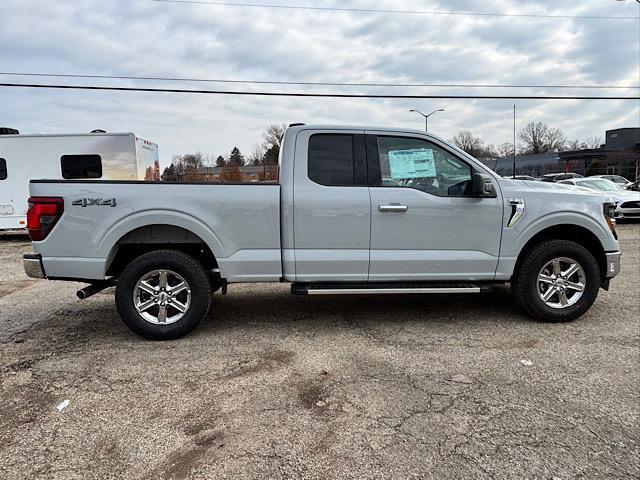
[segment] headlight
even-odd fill
[[[616,241],[618,238],[615,228],[616,223],[615,218],[616,203],[609,202],[603,205],[603,214],[606,221]]]

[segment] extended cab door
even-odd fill
[[[498,194],[496,198],[475,198],[470,195],[473,168],[470,162],[447,150],[445,145],[415,134],[375,132],[368,132],[366,141],[371,201],[371,226],[370,281],[445,280],[489,280],[494,278],[499,254],[503,213],[503,207],[499,187],[494,183]]]
[[[367,183],[364,131],[333,130],[301,130],[296,137],[294,172],[293,215],[295,277],[298,282],[343,281],[366,281],[368,276],[370,235],[370,201]]]

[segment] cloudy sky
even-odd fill
[[[523,14],[637,17],[629,19],[586,19],[345,12],[157,2],[152,0],[2,0],[0,27],[0,71],[249,80],[358,83],[451,83],[638,86],[640,77],[640,4],[634,0],[550,0],[546,1],[508,0],[379,0],[254,0],[245,3],[349,8]],[[268,124],[292,122],[354,124],[423,128],[423,119],[408,109],[446,109],[430,118],[430,130],[447,139],[464,128],[497,145],[512,139],[512,100],[390,100],[230,96],[160,93],[104,92],[0,88],[0,126],[16,127],[22,132],[87,132],[97,127],[112,131],[132,131],[159,144],[163,164],[174,154],[196,151],[226,154],[235,145],[248,154]],[[356,93],[589,95],[638,96],[639,90],[437,88],[277,86],[183,82],[20,77],[0,74],[0,82],[55,83],[182,88]],[[640,126],[640,101],[589,100],[517,101],[519,125],[538,120],[562,129],[570,139],[604,135],[604,129]]]

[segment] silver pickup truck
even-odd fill
[[[173,339],[190,332],[208,313],[212,291],[226,293],[228,284],[247,282],[290,282],[292,294],[478,293],[490,289],[492,284],[510,283],[516,302],[533,318],[555,322],[575,319],[591,307],[600,288],[608,288],[609,280],[620,271],[620,254],[613,217],[615,206],[607,196],[571,187],[502,178],[463,151],[428,133],[406,130],[296,124],[287,129],[281,147],[279,182],[258,184],[172,183],[129,181],[31,180],[28,225],[35,254],[24,255],[24,269],[30,277],[85,282],[91,284],[77,293],[82,299],[114,284],[116,305],[123,320],[134,332],[151,339]]]

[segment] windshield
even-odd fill
[[[621,187],[616,184],[615,183],[605,179],[594,179],[590,180],[586,180],[574,183],[577,185],[599,190],[604,191],[616,191],[621,190]]]

